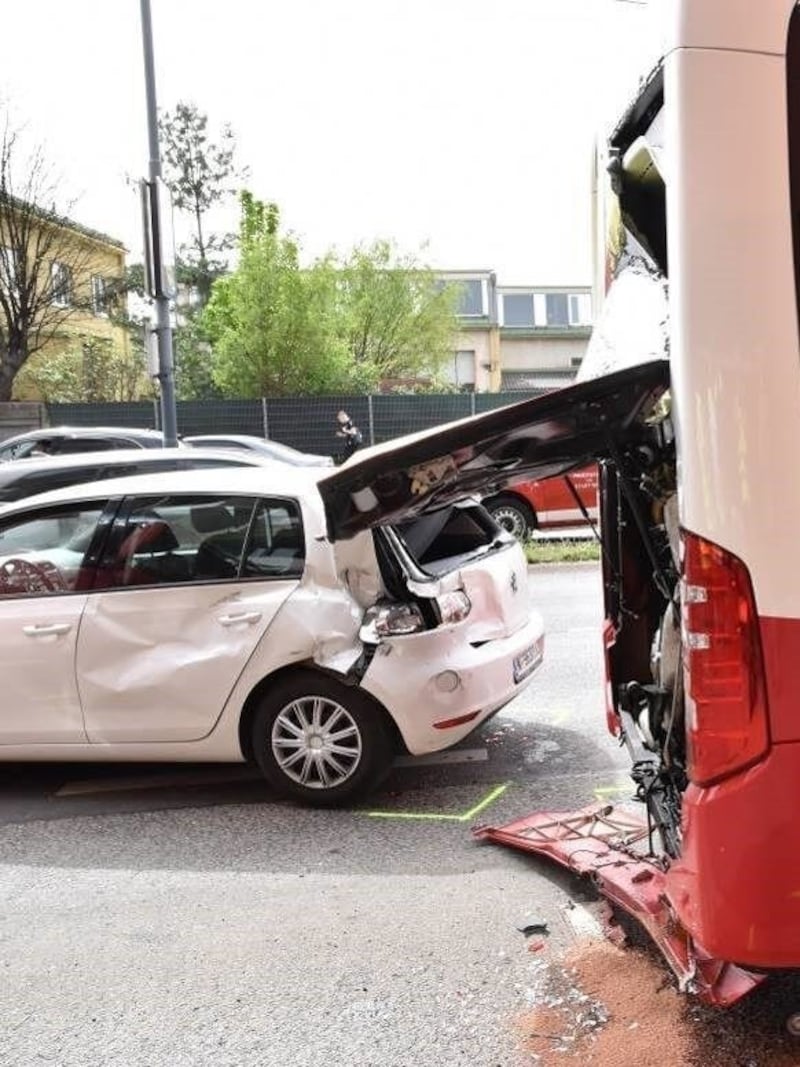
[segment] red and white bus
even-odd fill
[[[800,6],[793,0],[666,0],[662,57],[609,139],[608,191],[597,214],[607,234],[602,272],[608,290],[578,385],[414,439],[389,457],[378,452],[322,484],[332,533],[386,521],[410,503],[419,511],[446,505],[468,492],[495,494],[523,478],[550,479],[599,461],[608,723],[630,750],[639,798],[645,804],[656,861],[640,869],[624,830],[618,830],[614,863],[601,854],[613,831],[604,812],[543,814],[498,831],[496,838],[551,855],[577,870],[588,863],[611,897],[643,918],[684,982],[718,1003],[731,1003],[772,969],[800,968],[800,570],[797,559],[800,489]]]

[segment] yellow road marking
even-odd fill
[[[507,789],[510,783],[506,783],[493,788],[485,797],[469,810],[460,814],[436,813],[429,813],[372,811],[366,813],[369,817],[386,819],[419,820],[451,821],[463,823],[469,821],[500,797]]]

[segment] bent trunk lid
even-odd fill
[[[530,400],[429,431],[405,437],[358,453],[337,471],[319,482],[331,540],[347,539],[361,531],[441,509],[476,494],[490,495],[517,481],[550,478],[610,456],[613,451],[642,437],[646,420],[670,383],[668,362],[656,361],[602,376]]]

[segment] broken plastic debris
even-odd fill
[[[547,921],[535,918],[528,918],[521,923],[517,924],[516,929],[526,936],[533,934],[549,934]]]

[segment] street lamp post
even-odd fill
[[[162,431],[165,447],[177,446],[177,423],[174,372],[172,328],[170,318],[170,293],[165,279],[163,245],[163,213],[160,189],[162,185],[161,169],[150,0],[140,0],[145,79],[149,149],[149,180],[146,184],[145,209],[145,259],[149,264],[150,293],[154,301],[157,345],[158,349],[158,377],[160,389]]]

